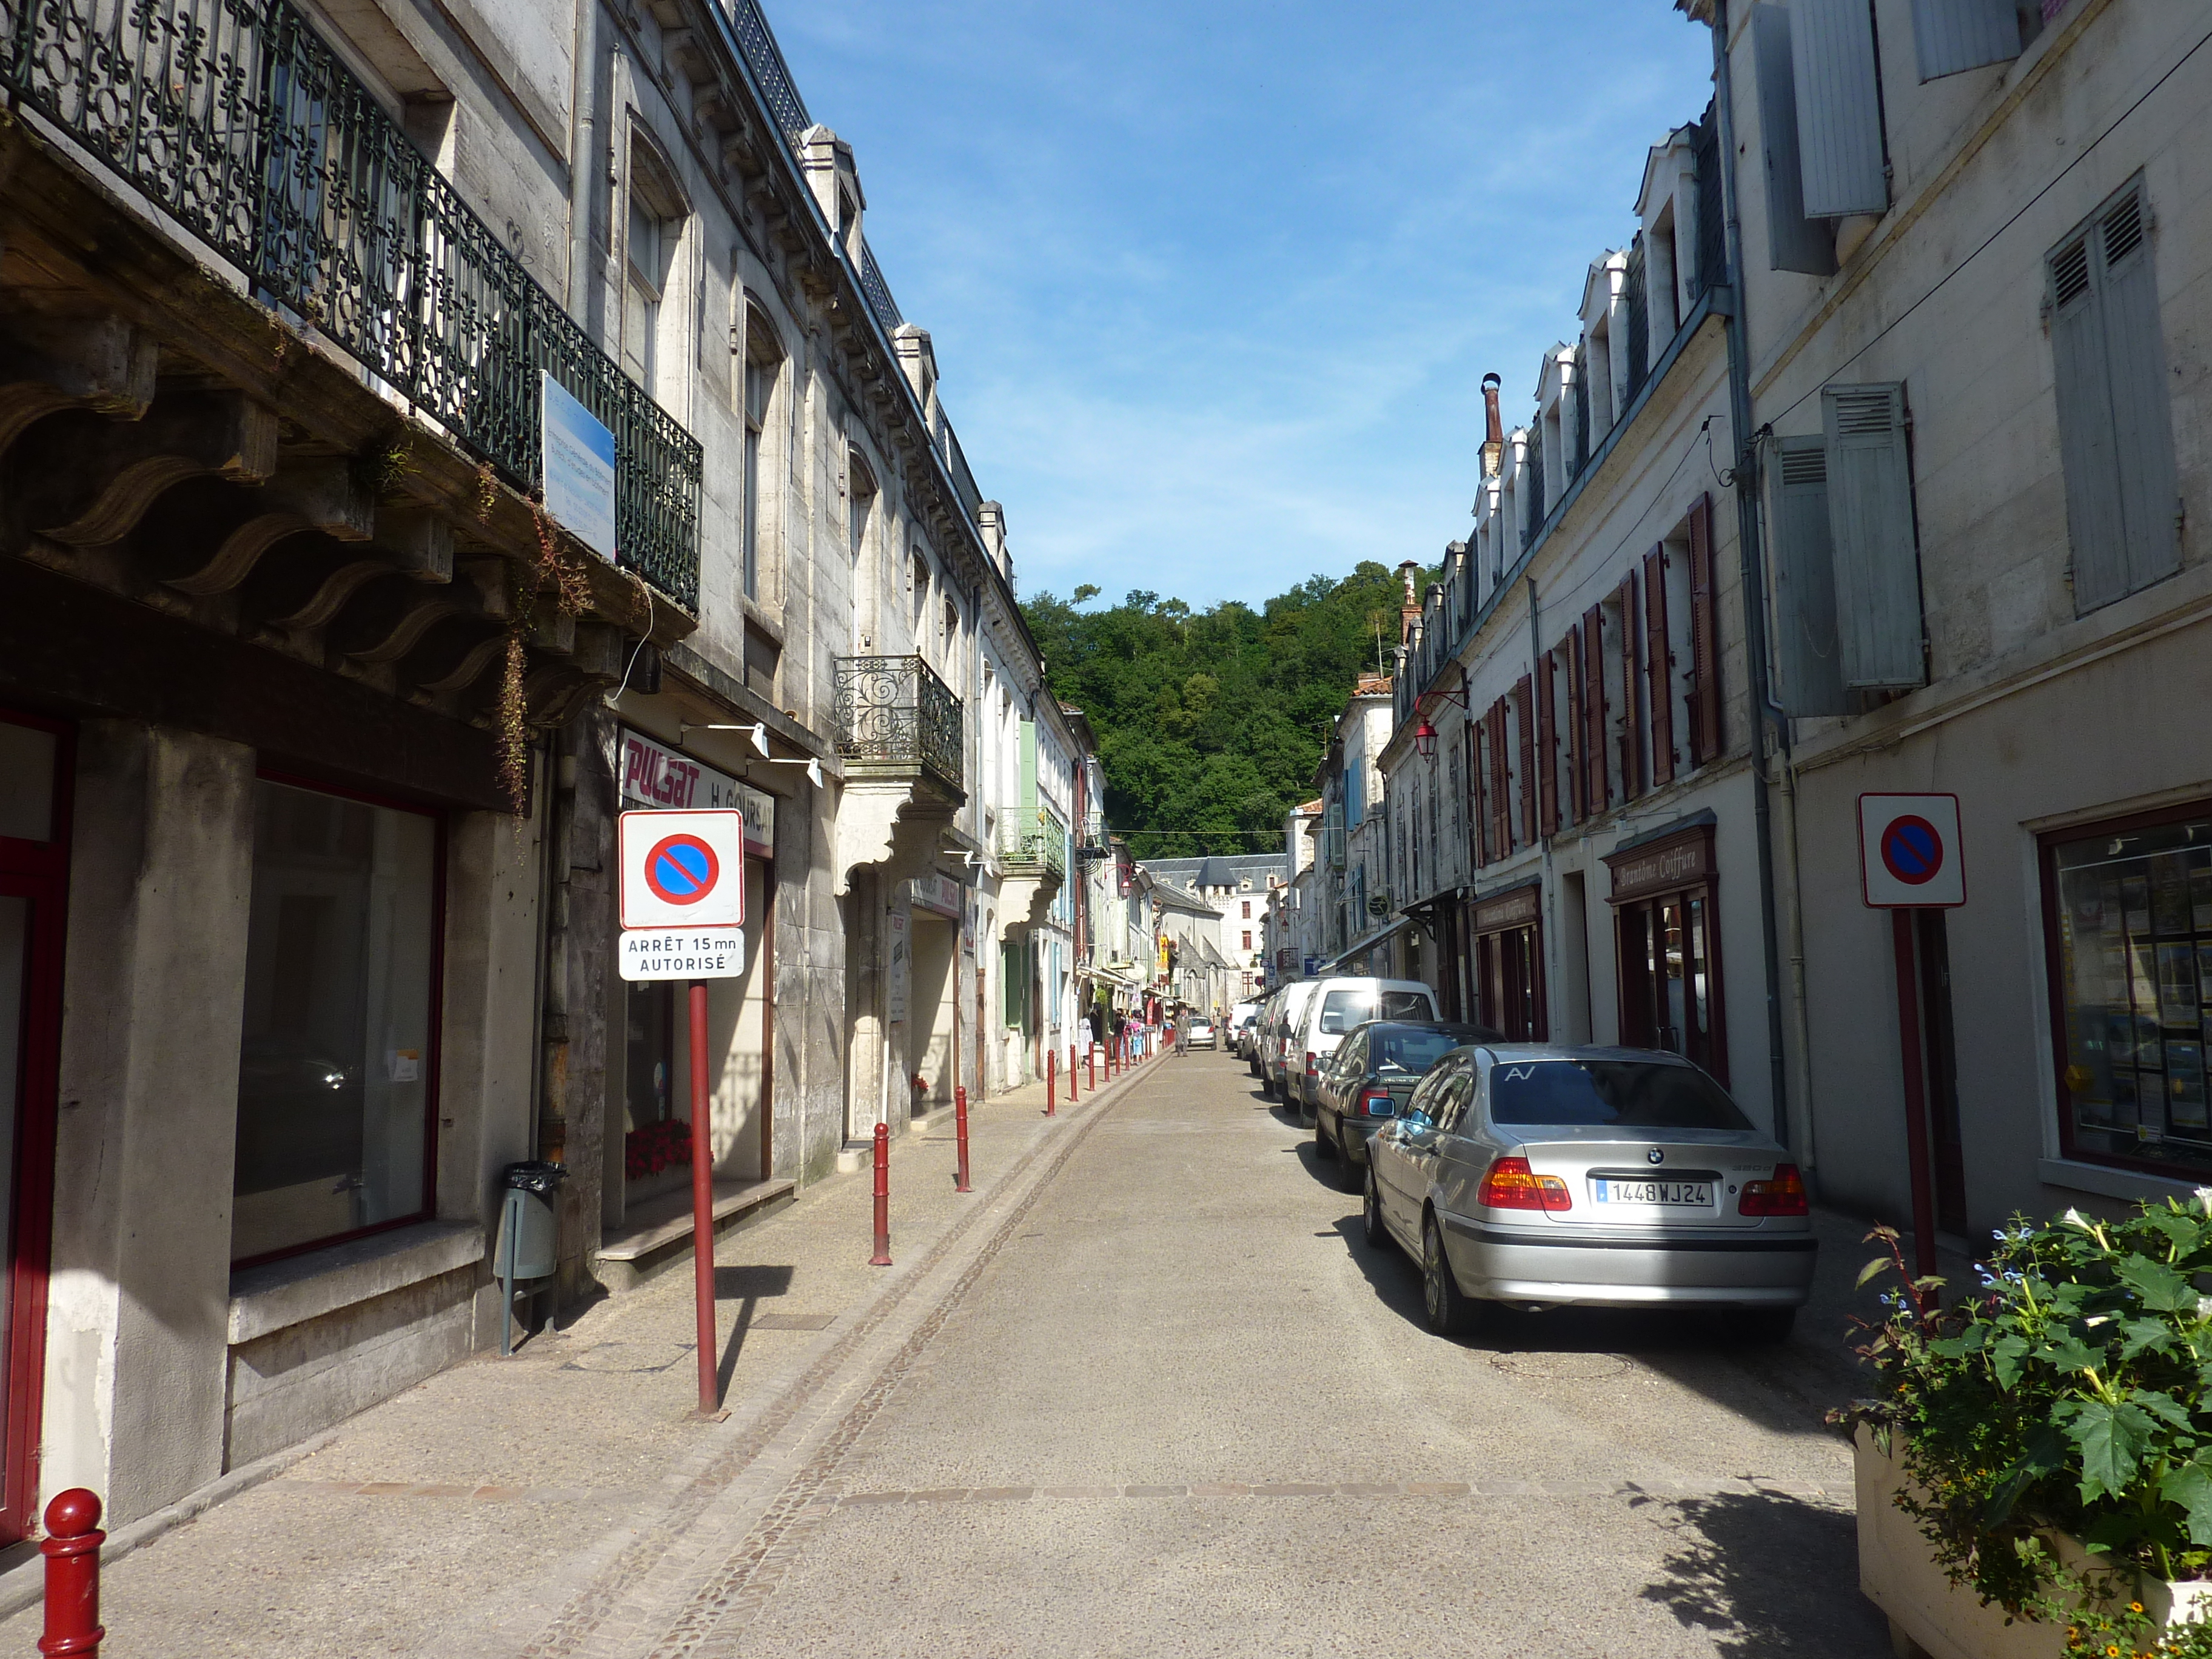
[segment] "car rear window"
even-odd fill
[[[1607,1126],[1633,1128],[1748,1131],[1752,1125],[1725,1092],[1702,1073],[1684,1066],[1639,1061],[1565,1060],[1501,1061],[1491,1073],[1492,1116],[1498,1124],[1517,1126]]]
[[[1376,1051],[1373,1066],[1379,1073],[1395,1069],[1412,1077],[1425,1073],[1445,1054],[1468,1040],[1463,1036],[1449,1030],[1406,1030],[1377,1033],[1372,1042]]]
[[[1345,1035],[1359,1024],[1373,1020],[1432,1019],[1436,1012],[1425,992],[1401,990],[1337,990],[1325,994],[1318,1027],[1320,1035]]]

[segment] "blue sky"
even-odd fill
[[[1500,372],[1509,426],[1531,407],[1540,351],[1571,331],[1588,261],[1627,239],[1645,150],[1710,97],[1711,37],[1663,0],[1322,3],[1318,1],[766,0],[810,112],[853,143],[868,204],[866,231],[905,316],[933,332],[945,403],[983,492],[1005,502],[1021,592],[1150,589],[1202,606],[1231,597],[1256,602],[1313,574],[1343,574],[1359,559],[1432,561],[1468,528],[1480,435],[1480,374]]]

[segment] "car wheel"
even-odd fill
[[[1423,1242],[1424,1310],[1429,1328],[1438,1334],[1451,1337],[1467,1334],[1475,1324],[1474,1304],[1461,1292],[1444,1251],[1442,1231],[1433,1213],[1425,1218]]]
[[[1335,1161],[1340,1156],[1340,1150],[1326,1132],[1318,1112],[1316,1113],[1315,1139],[1316,1156],[1322,1160]]]
[[[1777,1344],[1788,1340],[1793,1329],[1798,1310],[1796,1307],[1776,1308],[1763,1307],[1737,1310],[1731,1322],[1733,1334],[1742,1342],[1758,1345]]]
[[[1272,1079],[1263,1072],[1261,1078],[1261,1091],[1263,1099],[1273,1101],[1275,1097],[1274,1085]]]
[[[1340,1139],[1336,1147],[1339,1170],[1343,1184],[1347,1190],[1359,1191],[1364,1184],[1364,1169],[1362,1163],[1357,1160],[1350,1147],[1358,1142],[1346,1142]]]
[[[1382,1218],[1374,1171],[1370,1164],[1363,1188],[1362,1223],[1364,1237],[1368,1246],[1380,1249],[1391,1242]]]

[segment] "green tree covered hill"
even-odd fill
[[[1070,603],[1045,592],[1023,605],[1056,696],[1085,711],[1101,744],[1109,786],[1108,824],[1128,835],[1138,857],[1267,850],[1279,847],[1284,814],[1310,794],[1312,778],[1328,730],[1360,674],[1376,672],[1378,630],[1385,658],[1396,643],[1402,586],[1383,564],[1363,561],[1341,581],[1317,575],[1257,608],[1229,601],[1195,614],[1182,601],[1136,590],[1109,609],[1085,609],[1100,590],[1079,586]]]

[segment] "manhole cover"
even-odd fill
[[[689,1359],[694,1351],[691,1345],[660,1342],[636,1343],[618,1341],[599,1344],[567,1362],[563,1369],[609,1373],[649,1373],[661,1371]]]
[[[1571,1352],[1517,1352],[1492,1354],[1490,1364],[1497,1370],[1512,1376],[1552,1381],[1589,1381],[1616,1377],[1628,1373],[1632,1362],[1613,1354]]]

